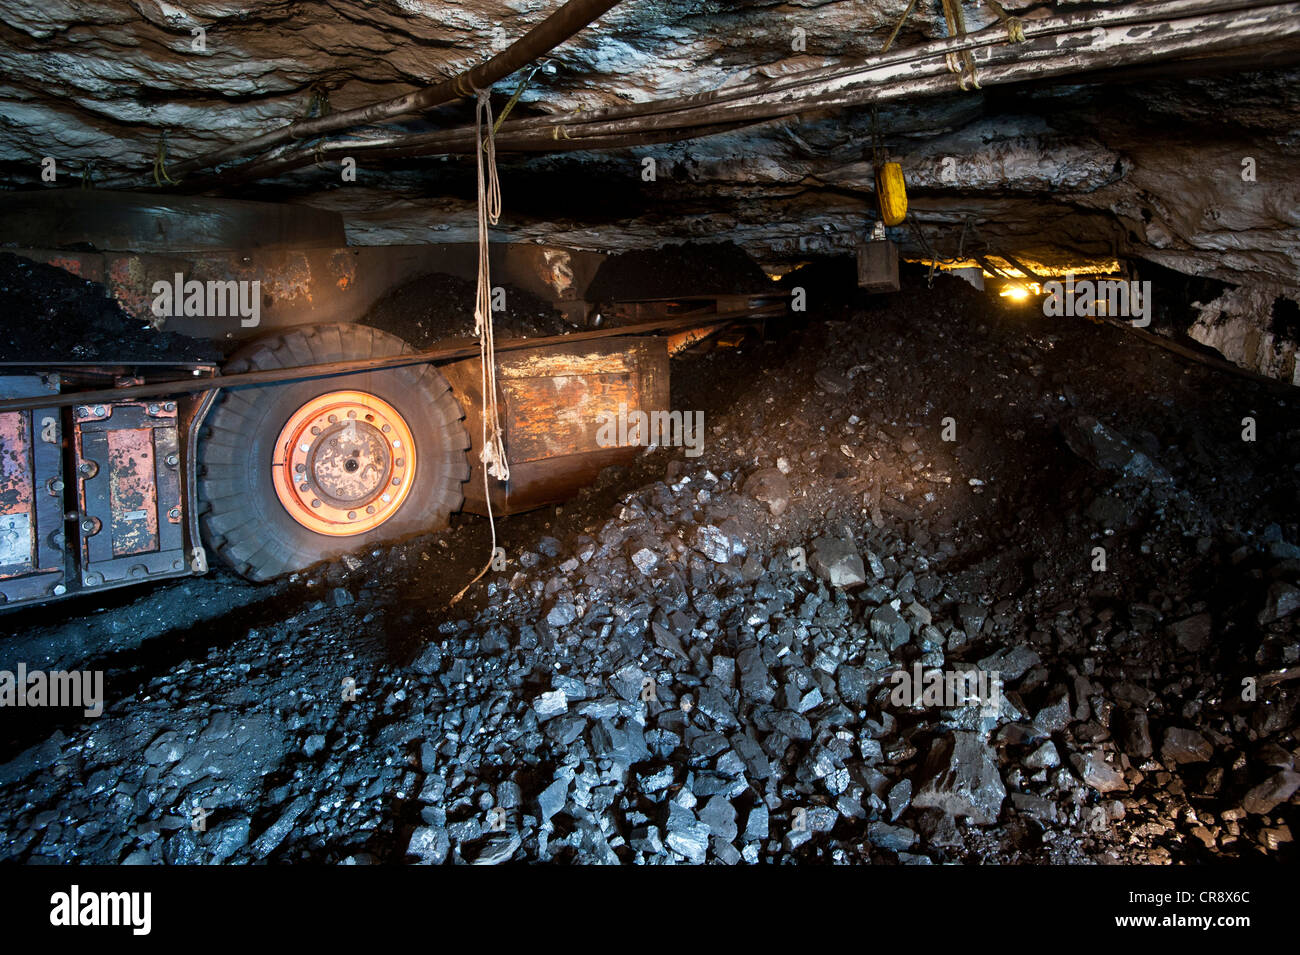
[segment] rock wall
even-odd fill
[[[1263,375],[1300,386],[1300,370],[1297,366],[1296,328],[1278,319],[1289,311],[1297,309],[1295,301],[1287,298],[1287,289],[1255,284],[1231,289],[1200,308],[1198,316],[1188,333],[1194,339],[1217,350],[1234,363]]]

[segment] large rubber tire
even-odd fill
[[[371,545],[445,527],[449,517],[463,502],[462,488],[470,473],[467,451],[471,443],[462,422],[463,412],[446,379],[431,365],[418,365],[352,375],[223,391],[207,419],[199,444],[199,493],[202,510],[201,524],[208,547],[243,576],[256,582],[272,579]],[[279,434],[298,409],[319,395],[340,390],[363,391],[388,403],[405,419],[416,447],[415,472],[408,495],[385,523],[359,534],[338,537],[316,532],[296,521],[276,495],[271,464]],[[412,350],[400,339],[374,328],[343,324],[314,326],[288,331],[260,341],[234,354],[224,370],[231,373],[398,355]]]

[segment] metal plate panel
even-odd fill
[[[157,487],[154,471],[156,462],[152,428],[112,430],[106,434],[109,466],[109,504],[111,527],[112,554],[116,557],[156,550],[158,545]]]
[[[90,588],[130,579],[155,578],[189,572],[184,546],[184,506],[182,501],[177,407],[174,402],[128,402],[75,408],[82,565],[82,583]]]
[[[10,604],[52,596],[65,584],[61,435],[60,411],[52,409],[0,414],[0,602]],[[33,397],[58,391],[57,375],[0,377],[0,398]]]
[[[602,448],[597,438],[601,412],[617,412],[620,402],[640,411],[670,410],[669,363],[665,339],[627,336],[593,342],[544,346],[499,355],[497,363],[505,446],[512,472],[509,483],[492,482],[492,512],[513,513],[568,499],[607,466],[626,463],[642,451],[638,447]],[[471,513],[486,513],[483,474],[479,457],[481,441],[480,368],[476,358],[440,367],[467,413],[465,425],[472,442],[470,453],[472,475],[464,487],[464,510]]]
[[[514,464],[602,450],[599,436],[605,421],[617,421],[618,413],[640,410],[643,398],[639,379],[631,374],[604,375],[556,375],[549,377],[506,381],[502,384],[509,416],[510,462]],[[619,446],[616,441],[607,447]]]

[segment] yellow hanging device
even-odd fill
[[[891,161],[878,165],[875,170],[875,189],[881,219],[886,226],[897,226],[904,221],[908,206],[904,180],[901,165]]]

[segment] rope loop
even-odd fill
[[[491,569],[497,550],[497,538],[491,500],[491,478],[505,483],[510,477],[500,424],[496,375],[495,345],[491,301],[489,226],[498,223],[501,211],[501,196],[495,154],[495,136],[489,90],[475,90],[476,98],[475,114],[477,189],[478,266],[474,314],[480,354],[480,386],[483,399],[480,461],[483,465],[485,501],[491,532],[492,551],[482,570],[449,601],[448,608],[457,603],[469,589]]]

